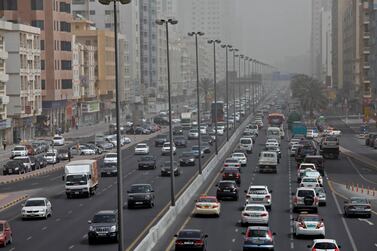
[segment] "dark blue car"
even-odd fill
[[[268,226],[249,226],[245,234],[243,247],[243,251],[256,250],[274,250],[274,243],[273,236],[276,233],[272,233]]]

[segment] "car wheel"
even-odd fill
[[[89,245],[91,245],[95,244],[95,239],[91,237],[89,237],[88,240]]]
[[[11,234],[9,241],[8,240],[8,244],[12,244],[13,242],[13,238]]]

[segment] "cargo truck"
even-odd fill
[[[66,164],[63,179],[65,182],[65,190],[67,198],[71,198],[74,196],[84,196],[89,197],[94,194],[98,186],[98,164],[97,160],[75,160],[77,161],[72,161]]]
[[[192,125],[192,113],[190,112],[183,112],[185,113],[181,113],[181,125],[183,129],[191,129]]]

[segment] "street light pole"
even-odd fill
[[[239,80],[238,78],[239,82],[238,82],[239,84],[238,88],[239,96],[239,108],[240,122],[241,125],[241,59],[245,58],[244,57],[244,55],[242,54],[240,55],[239,56],[239,73],[238,71],[239,75],[238,73],[239,77]]]
[[[256,60],[254,60],[256,59],[252,60],[252,104],[253,114],[255,114],[255,66]]]
[[[217,156],[218,152],[218,141],[217,124],[217,119],[218,121],[217,114],[217,104],[216,79],[216,43],[221,43],[221,41],[219,40],[209,40],[208,43],[213,45],[214,70],[214,92],[215,110],[215,153]],[[201,147],[200,150],[201,152]]]
[[[246,60],[247,62],[249,58],[248,56],[244,56],[244,75],[245,81],[247,81],[246,68]],[[247,96],[246,95],[246,86],[244,86],[244,90],[245,98],[245,100]],[[246,116],[246,106],[245,108],[245,118]],[[245,102],[245,107],[246,105],[246,100]]]
[[[199,151],[199,156],[198,160],[199,172],[200,176],[202,173],[201,152],[201,141],[200,122],[200,106],[199,79],[199,72],[198,53],[198,35],[201,36],[205,35],[204,34],[203,32],[191,32],[187,34],[190,36],[195,36],[196,57],[196,65],[197,85],[197,108],[198,132],[198,145],[200,150]]]
[[[233,47],[230,45],[224,44],[220,46],[223,48],[225,48],[226,56],[226,61],[225,59],[226,65],[225,63],[226,77],[226,94],[227,112],[227,119],[226,124],[227,128],[226,137],[228,142],[229,140],[229,100],[228,95],[229,91],[228,84],[229,80],[228,75],[228,49],[230,49]]]
[[[250,115],[251,113],[251,78],[250,63],[251,63],[253,59],[250,57],[248,61],[248,74],[249,90],[248,94],[249,96],[249,104],[248,109]]]
[[[116,135],[117,147],[116,146],[117,152],[117,206],[118,211],[117,213],[118,221],[117,230],[119,242],[118,247],[118,251],[124,251],[124,245],[123,224],[124,220],[123,213],[123,173],[121,163],[122,158],[121,153],[121,147],[120,124],[120,102],[119,95],[120,91],[119,84],[119,74],[118,49],[118,37],[117,4],[118,0],[98,0],[102,5],[110,5],[111,2],[113,2],[114,19],[114,29],[115,63],[115,88],[116,110],[116,125],[117,131]],[[120,4],[127,4],[131,2],[131,0],[119,0]]]
[[[236,126],[236,101],[235,88],[236,78],[234,78],[233,85],[233,109],[234,127]],[[235,59],[237,55],[234,53],[236,52],[240,51],[239,50],[235,48],[232,48],[229,50],[233,52],[233,77],[236,72]]]
[[[177,24],[178,22],[177,20],[173,19],[168,19],[166,20],[162,19],[158,19],[157,21],[156,19],[156,24],[160,25],[164,25],[165,23],[166,31],[166,35],[167,57],[167,64],[168,86],[168,97],[169,119],[169,131],[170,153],[170,167],[171,187],[170,186],[171,194],[171,206],[175,206],[175,191],[174,177],[173,156],[173,141],[172,122],[172,118],[171,97],[171,93],[170,72],[170,68],[169,47],[169,36],[168,27],[169,23],[173,25]]]

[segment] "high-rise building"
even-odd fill
[[[40,0],[26,1],[26,5],[24,0],[5,0],[0,2],[0,16],[9,21],[22,24],[30,25],[41,29],[41,82],[43,101],[42,99],[43,115],[45,116],[36,122],[41,125],[49,125],[52,131],[57,128],[65,128],[71,123],[74,105],[71,101],[73,96],[72,83],[72,41],[71,24],[72,20],[71,9],[71,0],[52,1],[50,0]]]

